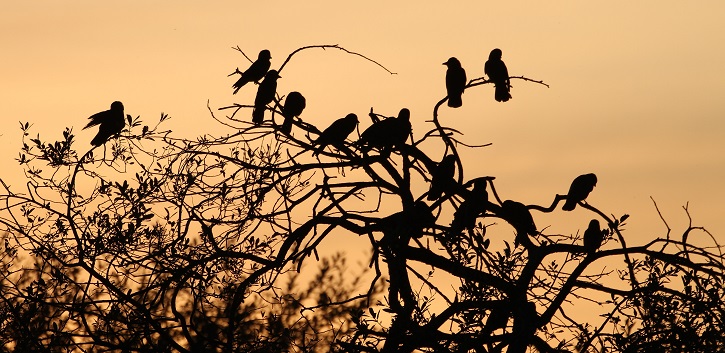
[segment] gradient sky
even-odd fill
[[[352,111],[364,116],[371,106],[379,113],[394,115],[402,107],[410,107],[416,136],[429,129],[433,105],[445,95],[443,62],[456,55],[471,78],[483,76],[483,66],[491,48],[501,48],[510,74],[544,80],[551,88],[515,80],[510,103],[495,103],[492,86],[477,87],[464,93],[462,109],[441,109],[441,122],[466,133],[461,139],[470,144],[494,143],[490,148],[463,151],[466,179],[488,174],[497,177],[497,188],[502,197],[527,203],[550,204],[555,193],[565,193],[573,177],[590,171],[599,175],[599,184],[588,200],[607,214],[632,214],[625,236],[636,244],[665,233],[649,196],[654,197],[671,226],[680,232],[688,220],[681,207],[689,202],[694,224],[704,226],[725,242],[725,185],[725,1],[493,2],[480,1],[440,2],[430,5],[415,1],[394,2],[288,1],[263,2],[233,1],[139,1],[105,2],[87,1],[5,1],[0,16],[0,146],[1,177],[21,186],[16,158],[20,147],[19,121],[34,123],[33,132],[47,138],[59,138],[64,127],[72,126],[83,149],[95,132],[81,130],[90,114],[107,109],[113,100],[122,100],[128,113],[154,122],[162,111],[173,117],[166,126],[180,136],[193,137],[201,132],[221,134],[231,132],[208,117],[207,99],[213,107],[252,102],[255,89],[245,89],[233,97],[231,86],[235,78],[225,77],[237,67],[244,69],[249,63],[231,47],[239,45],[251,57],[269,48],[275,69],[298,46],[335,43],[376,60],[398,75],[390,75],[373,64],[337,50],[310,50],[297,55],[284,70],[278,92],[301,91],[309,103],[301,118],[322,127]],[[586,225],[592,214],[579,210],[536,219],[540,229],[551,224],[550,231],[572,233]]]

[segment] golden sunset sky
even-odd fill
[[[441,122],[465,133],[461,140],[471,144],[494,143],[487,148],[463,151],[466,179],[484,175],[495,176],[499,195],[529,204],[550,205],[555,193],[566,193],[572,178],[585,173],[597,173],[600,182],[587,201],[609,214],[631,214],[625,236],[636,244],[665,233],[650,197],[654,198],[672,228],[681,231],[688,221],[682,208],[688,201],[694,224],[704,226],[725,242],[725,9],[724,1],[498,1],[423,2],[419,1],[271,1],[76,1],[5,1],[0,12],[0,144],[1,178],[22,186],[17,159],[21,135],[18,122],[30,122],[43,139],[59,139],[64,127],[72,127],[83,153],[96,131],[80,131],[91,114],[107,109],[113,100],[123,101],[127,113],[152,123],[162,111],[173,117],[166,126],[182,137],[233,132],[210,118],[206,100],[215,108],[235,103],[251,104],[256,89],[245,86],[238,95],[231,95],[234,67],[245,69],[250,63],[231,47],[238,46],[254,59],[261,48],[272,51],[272,67],[277,69],[290,52],[305,45],[336,44],[376,60],[398,75],[391,75],[366,60],[339,51],[314,49],[299,53],[285,68],[277,90],[283,95],[296,89],[307,97],[307,108],[300,118],[321,128],[350,112],[358,113],[363,128],[370,124],[364,117],[371,107],[382,114],[395,115],[402,106],[410,108],[416,137],[429,130],[433,107],[445,94],[443,62],[453,55],[461,61],[470,79],[483,76],[483,66],[492,48],[500,48],[511,75],[543,80],[552,87],[514,80],[511,102],[495,103],[490,84],[465,91],[462,109],[441,109]],[[535,213],[539,229],[550,225],[550,232],[574,232],[585,227],[592,215],[582,210],[542,217]]]

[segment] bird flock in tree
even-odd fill
[[[460,194],[464,199],[455,212],[449,231],[456,234],[465,231],[472,232],[478,218],[488,210],[512,225],[516,231],[515,244],[531,244],[529,237],[539,233],[527,205],[511,200],[504,200],[500,206],[488,201],[485,178],[476,179],[470,182],[473,186],[472,191],[458,184],[454,178],[457,156],[450,154],[443,157],[439,163],[432,162],[429,171],[431,178],[429,190],[426,197],[428,201],[435,201],[447,194]],[[281,78],[277,70],[271,69],[271,52],[265,49],[259,52],[257,59],[243,72],[238,69],[233,74],[241,75],[233,85],[233,95],[251,81],[258,85],[252,112],[252,122],[258,125],[264,123],[265,110],[274,110],[268,106],[273,103],[279,105],[284,121],[278,129],[283,134],[290,135],[295,118],[299,118],[307,104],[304,96],[297,91],[289,92],[281,105],[277,98],[277,80]],[[381,154],[388,154],[404,145],[411,134],[410,110],[402,107],[397,117],[386,117],[382,120],[371,111],[372,124],[361,133],[359,139],[348,145],[365,154],[375,149]],[[418,200],[411,211],[402,211],[385,218],[380,226],[384,233],[400,233],[400,227],[406,227],[404,234],[417,239],[428,224],[435,221],[428,204]],[[119,135],[125,127],[124,108],[122,102],[114,101],[109,110],[92,115],[85,129],[99,124],[99,131],[90,143],[95,147],[100,146],[112,138]],[[359,120],[357,114],[351,113],[334,122],[322,131],[313,143],[313,156],[318,156],[328,145],[340,150],[349,147],[344,143],[357,127]],[[510,79],[506,65],[502,60],[502,51],[497,48],[492,50],[484,66],[484,72],[495,88],[495,101],[506,102],[511,99],[510,88]],[[462,97],[467,85],[466,72],[457,58],[451,56],[443,65],[447,66],[445,81],[448,107],[457,108],[463,106]],[[596,175],[589,173],[575,178],[565,198],[563,211],[572,211],[578,204],[586,199],[597,183]],[[592,220],[584,234],[584,249],[591,254],[602,244],[606,230],[601,230],[598,220]],[[411,229],[411,223],[420,225]]]

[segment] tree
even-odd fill
[[[129,115],[122,134],[80,156],[70,127],[56,143],[30,137],[31,124],[21,124],[24,141],[18,160],[28,180],[22,192],[2,181],[4,209],[0,223],[5,227],[0,311],[1,339],[6,351],[77,350],[89,351],[364,352],[510,352],[619,351],[712,352],[725,347],[723,288],[725,272],[719,243],[688,240],[694,232],[709,234],[705,229],[690,225],[678,239],[669,233],[642,246],[627,246],[622,228],[629,215],[609,216],[577,195],[578,206],[592,212],[604,229],[583,224],[571,234],[548,234],[534,224],[538,213],[563,212],[558,205],[570,196],[555,194],[550,206],[531,205],[499,197],[493,176],[466,178],[459,148],[483,148],[459,142],[459,132],[439,122],[447,96],[436,103],[428,131],[408,120],[408,112],[369,112],[370,123],[396,127],[375,132],[393,137],[369,135],[359,144],[361,126],[346,139],[319,149],[317,139],[323,129],[292,115],[292,133],[280,133],[284,97],[277,94],[270,104],[234,104],[219,110],[232,112],[221,119],[210,109],[211,117],[230,127],[230,135],[183,139],[162,128],[165,113],[153,127]],[[369,265],[350,275],[343,255],[320,259],[317,252],[333,236],[358,237],[368,245]],[[335,45],[307,46],[292,52],[277,70],[279,76],[297,52],[322,48],[340,50],[385,67],[362,55]],[[597,313],[584,319],[572,314],[578,306],[594,303]],[[318,271],[312,279],[298,275],[303,266],[317,263]],[[494,82],[481,76],[466,83],[466,91]],[[606,259],[624,259],[620,268],[608,269],[601,265]],[[251,122],[251,110],[269,110],[262,121]],[[429,183],[436,179],[436,196],[428,198]],[[508,78],[541,83],[521,75]],[[397,131],[406,131],[402,142]]]

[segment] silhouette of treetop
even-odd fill
[[[296,70],[295,54],[335,48],[395,74],[376,61],[337,45],[314,45],[296,49],[277,67],[271,50],[261,50],[254,62],[237,46],[250,63],[234,71],[233,91],[256,91],[253,100],[208,110],[212,118],[229,129],[227,135],[183,139],[160,127],[169,117],[162,113],[158,123],[146,126],[140,117],[128,116],[122,127],[105,128],[101,118],[98,144],[82,155],[77,152],[71,127],[65,130],[61,141],[50,142],[30,137],[31,123],[22,123],[23,143],[18,159],[27,179],[22,189],[1,180],[4,208],[0,222],[3,226],[1,338],[7,351],[318,352],[706,352],[722,351],[725,272],[720,244],[704,228],[688,225],[679,238],[670,232],[643,245],[627,246],[623,228],[629,215],[614,216],[595,207],[597,178],[592,172],[562,182],[569,190],[551,190],[551,205],[531,204],[498,192],[494,175],[463,175],[471,161],[462,159],[459,149],[478,149],[489,145],[464,142],[460,131],[440,121],[452,108],[467,111],[462,99],[506,102],[511,99],[511,79],[547,85],[525,76],[510,76],[498,48],[475,65],[485,66],[485,75],[467,81],[464,63],[449,54],[437,85],[451,96],[436,101],[430,116],[402,105],[394,111],[359,112],[346,111],[325,127],[303,112],[325,100],[295,86],[289,93],[276,91],[284,69]],[[332,238],[342,238],[351,244],[347,252],[366,257],[362,267],[350,270],[345,255],[318,256]],[[541,214],[556,212],[572,220],[569,234],[554,234],[541,221]],[[493,88],[494,99],[480,91]]]

